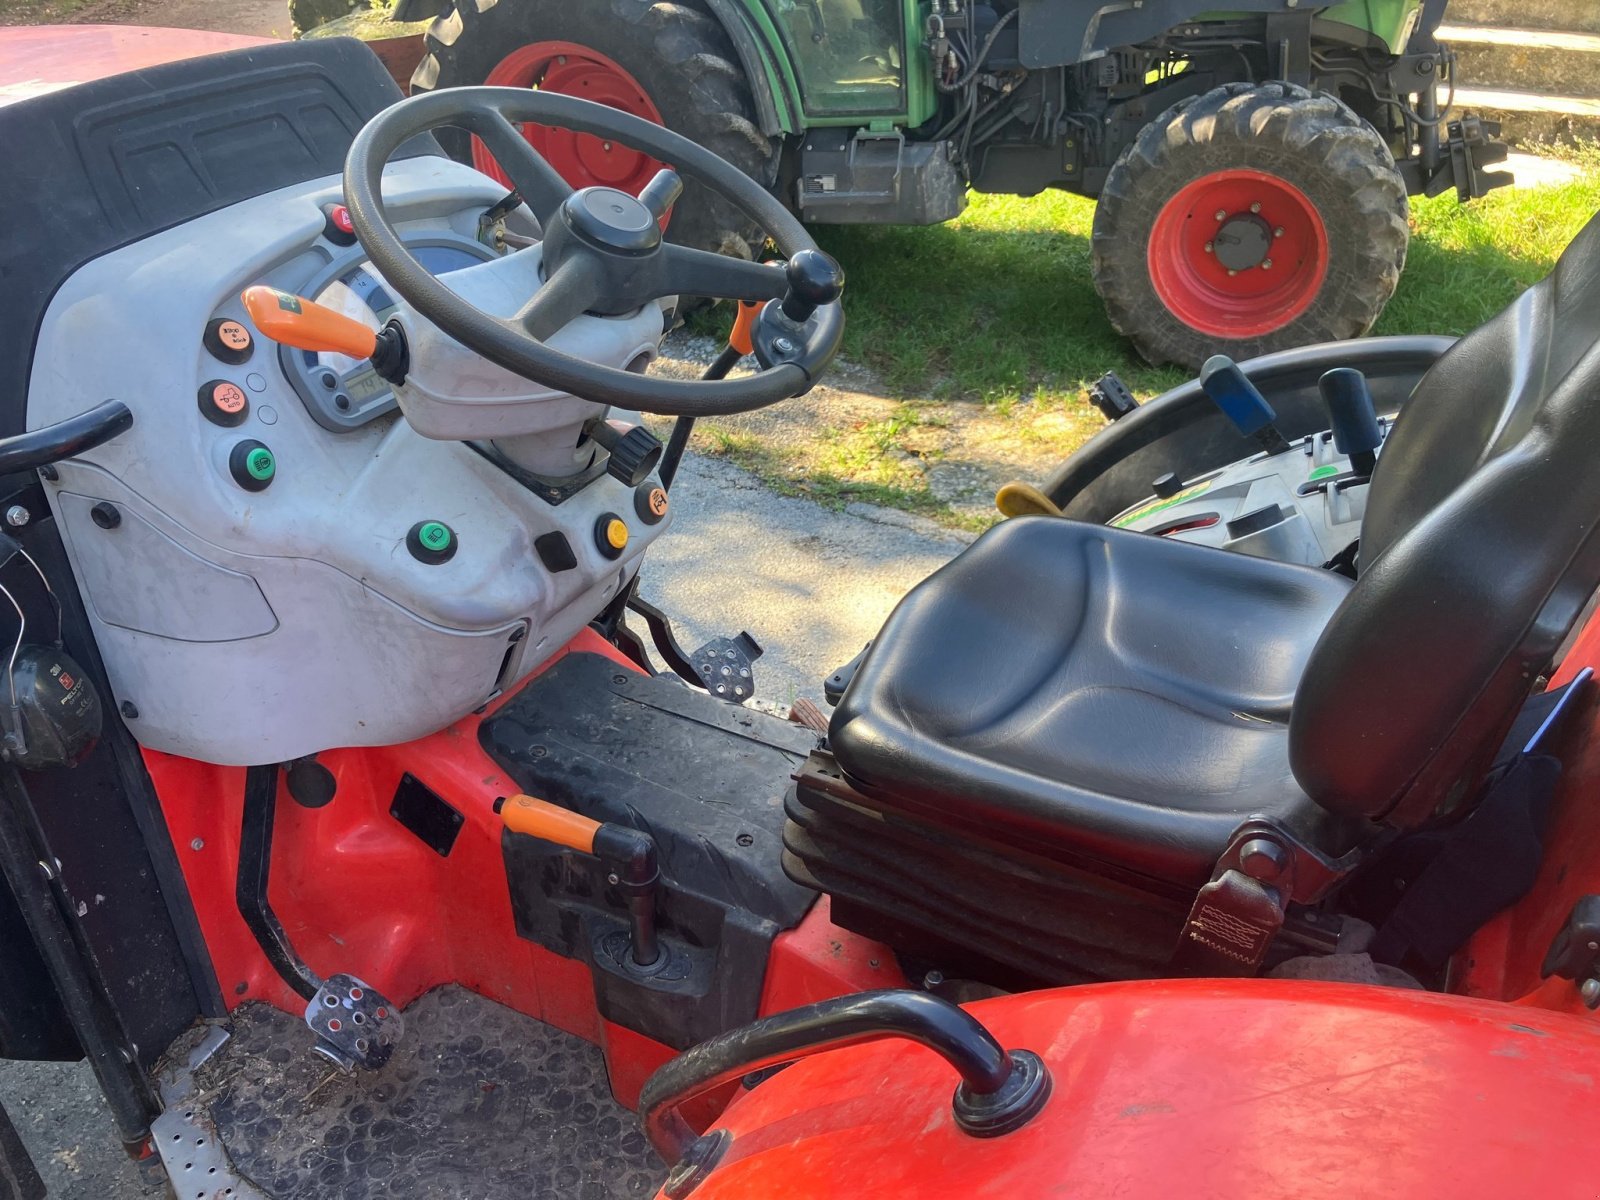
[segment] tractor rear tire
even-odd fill
[[[630,94],[632,110],[711,150],[769,189],[776,184],[780,147],[760,130],[748,80],[719,22],[696,6],[667,0],[454,0],[425,33],[426,52],[411,78],[412,93],[447,87],[485,84],[499,69],[499,84],[535,44],[547,44],[564,65],[586,50],[593,57],[589,74],[568,72],[573,86],[553,89],[581,96],[591,82],[602,92]],[[749,259],[761,252],[765,232],[730,202],[687,178],[683,195],[673,207],[666,232],[669,241]],[[554,163],[576,188],[600,182],[632,188],[634,182],[584,176],[580,154]],[[455,129],[437,131],[447,151],[462,162],[473,162],[472,139]],[[527,87],[540,81],[530,77],[517,83]]]
[[[1285,83],[1228,84],[1179,104],[1149,123],[1113,164],[1097,206],[1092,233],[1093,277],[1112,323],[1148,361],[1196,368],[1213,353],[1241,359],[1301,345],[1358,337],[1370,329],[1397,287],[1409,240],[1407,188],[1383,139],[1340,100]]]

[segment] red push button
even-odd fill
[[[322,206],[322,211],[325,218],[324,237],[329,241],[337,245],[346,246],[354,244],[357,240],[348,208],[342,204],[334,203]]]

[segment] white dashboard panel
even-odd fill
[[[201,343],[208,323],[220,318],[247,324],[238,293],[256,282],[297,292],[348,251],[326,241],[322,205],[341,200],[338,179],[326,179],[253,199],[113,252],[80,268],[53,299],[42,326],[28,400],[29,428],[50,424],[114,397],[134,411],[131,431],[62,465],[48,489],[118,699],[139,713],[127,724],[144,746],[229,765],[283,761],[337,745],[391,744],[427,734],[464,715],[553,653],[592,618],[630,577],[648,544],[669,525],[640,519],[632,490],[601,472],[553,504],[467,443],[423,437],[394,412],[342,431],[319,424],[287,376],[277,348],[258,336],[246,362],[225,362]],[[504,195],[498,184],[441,157],[396,162],[385,177],[389,210],[404,236],[472,238],[479,213]],[[661,315],[652,311],[617,319],[581,318],[583,353],[606,366],[623,367],[654,351]],[[549,392],[551,461],[581,466],[593,452],[577,447],[576,430],[600,406]],[[201,387],[231,384],[246,400],[237,424],[221,424],[202,413]],[[449,527],[452,553],[442,562],[417,553],[407,534],[429,522]],[[596,538],[596,526],[613,514],[629,527],[628,545],[615,556]],[[241,444],[267,450],[272,470],[266,484],[241,470]],[[107,529],[91,518],[95,504],[112,504],[125,519]],[[573,565],[548,564],[550,537],[566,541]],[[216,604],[235,604],[241,611],[201,619]],[[467,396],[483,381],[463,380]]]

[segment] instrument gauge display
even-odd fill
[[[284,348],[283,363],[292,383],[318,424],[336,431],[354,429],[396,408],[391,384],[376,373],[369,362],[333,352],[302,351]],[[377,330],[387,322],[397,308],[395,298],[374,266],[355,247],[353,255],[336,261],[310,281],[303,296]],[[496,257],[488,248],[465,238],[435,235],[407,246],[420,265],[431,274],[440,276]]]

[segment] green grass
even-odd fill
[[[1080,402],[1085,386],[1113,368],[1138,392],[1149,396],[1183,380],[1183,371],[1144,365],[1110,326],[1091,282],[1089,240],[1094,203],[1081,197],[1054,193],[1032,198],[977,196],[961,219],[940,227],[816,227],[817,240],[847,268],[845,355],[874,369],[896,397],[973,400],[1004,411],[1022,399],[1046,406]],[[1448,197],[1412,200],[1413,240],[1401,284],[1374,333],[1428,332],[1459,334],[1475,327],[1548,270],[1568,241],[1600,206],[1599,166],[1584,179],[1552,188],[1500,191],[1465,206]]]
[[[1035,198],[976,196],[961,220],[932,228],[818,227],[817,240],[847,268],[845,356],[873,368],[897,403],[885,417],[834,429],[819,426],[815,438],[802,445],[769,443],[757,435],[706,425],[699,445],[752,471],[779,490],[836,506],[856,499],[917,512],[948,524],[976,528],[993,518],[947,505],[931,493],[923,468],[963,453],[960,436],[967,414],[1002,420],[1008,444],[1031,462],[1067,456],[1102,424],[1086,400],[1086,386],[1111,368],[1144,398],[1182,382],[1186,372],[1143,364],[1109,325],[1090,279],[1089,239],[1094,204],[1080,197],[1049,193]],[[1414,199],[1408,269],[1374,333],[1464,333],[1487,319],[1547,271],[1576,232],[1600,207],[1600,145],[1565,150],[1590,170],[1576,182],[1533,190],[1503,190],[1464,206],[1452,198]],[[702,332],[725,332],[727,316],[714,313],[695,319]]]

